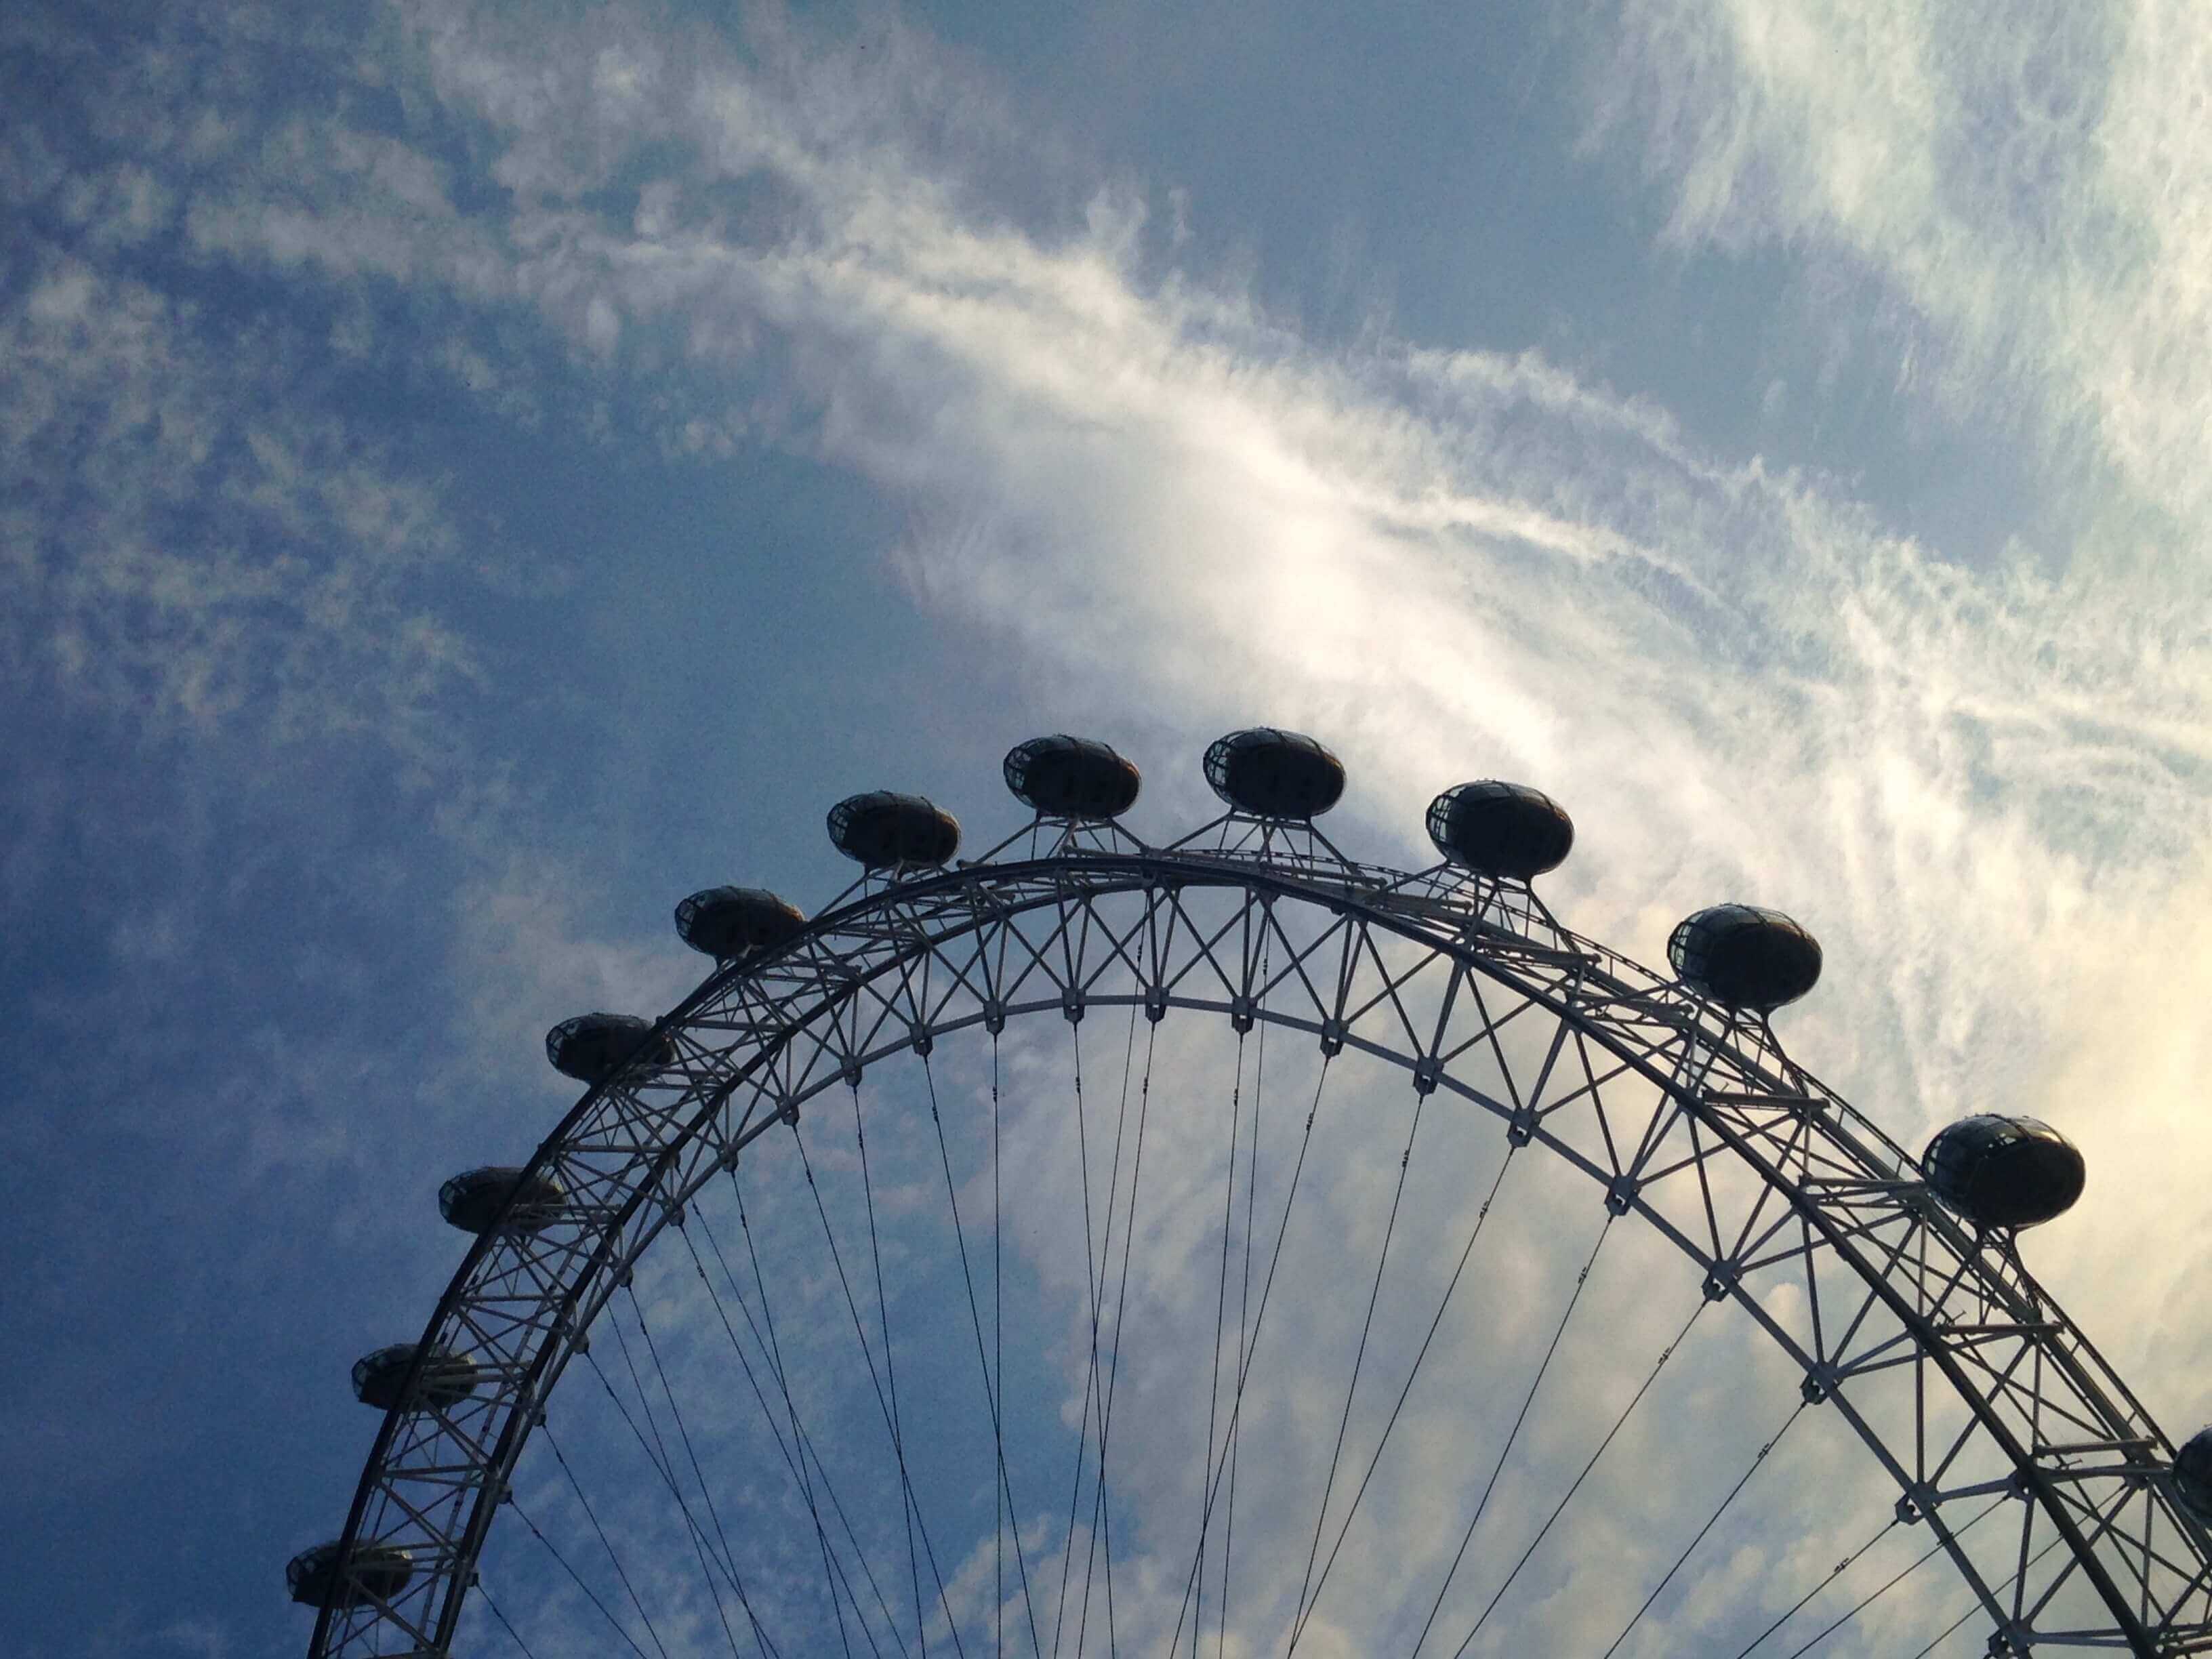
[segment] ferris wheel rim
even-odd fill
[[[1076,846],[1071,837],[1043,857],[999,861],[988,857],[954,870],[856,883],[849,900],[816,915],[793,939],[755,957],[720,966],[652,1027],[655,1036],[675,1032],[736,987],[790,961],[858,921],[937,896],[1004,887],[1030,877],[1088,878],[1090,884],[1066,882],[1057,892],[1041,888],[1021,904],[993,913],[980,906],[967,927],[917,938],[918,947],[878,963],[871,976],[886,974],[1001,917],[1028,914],[1049,905],[1187,886],[1267,894],[1271,900],[1315,904],[1437,953],[1540,1003],[1674,1097],[1677,1088],[1648,1065],[1651,1053],[1632,1054],[1595,1010],[1553,1006],[1498,953],[1553,948],[1520,934],[1468,926],[1482,907],[1459,905],[1457,935],[1448,939],[1417,927],[1415,916],[1382,902],[1390,888],[1437,876],[1443,868],[1413,873],[1337,863],[1353,878],[1323,882],[1308,867],[1289,867],[1264,857],[1224,856],[1178,847],[1126,851]],[[452,1583],[435,1613],[434,1634],[401,1620],[433,1652],[447,1652],[507,1479],[561,1375],[592,1322],[578,1308],[599,1309],[707,1179],[777,1121],[764,1116],[680,1192],[661,1194],[663,1181],[683,1153],[704,1136],[756,1071],[817,1019],[857,994],[857,980],[820,1000],[732,1073],[629,1186],[619,1212],[603,1218],[586,1264],[563,1297],[548,1288],[546,1307],[559,1305],[514,1386],[500,1432],[483,1459],[482,1481],[453,1552],[433,1568]],[[1941,1347],[1931,1342],[1927,1350],[1962,1400],[2008,1455],[2118,1620],[2121,1633],[2140,1653],[2159,1651],[2055,1494],[2033,1479],[2034,1467]],[[1583,953],[1601,979],[1610,969],[1629,969],[1645,983],[1612,985],[1626,999],[1672,992],[1700,1034],[1728,1050],[1733,1061],[1764,1076],[1767,1049],[1743,1050],[1734,1045],[1745,1023],[1723,1012],[1708,1025],[1711,1005],[1618,953],[1561,929],[1543,912],[1564,954]],[[1914,1169],[1910,1156],[1873,1122],[1781,1054],[1769,1035],[1771,1054],[1786,1066],[1786,1077],[1814,1106],[1815,1116],[1843,1119],[1855,1133],[1832,1142],[1868,1164],[1869,1176],[1895,1179]],[[2087,1367],[2092,1396],[2116,1389],[2125,1409],[2109,1413],[2148,1429],[2170,1459],[2171,1443],[2080,1328],[2036,1286],[2014,1256],[2008,1262],[2072,1346],[2056,1354],[2069,1368]],[[386,1487],[393,1443],[404,1420],[422,1413],[404,1404],[413,1386],[412,1374],[402,1383],[402,1403],[386,1413],[337,1544],[340,1561],[362,1544],[361,1528],[374,1498]],[[501,1234],[495,1228],[473,1239],[427,1322],[416,1364],[426,1364]],[[620,1078],[589,1087],[521,1168],[526,1176],[550,1170]],[[1804,1191],[1738,1139],[1719,1136],[1744,1169],[1808,1218],[1826,1215]],[[981,1010],[936,1023],[919,1023],[854,1061],[867,1065],[915,1048],[918,1042],[988,1024],[989,1015]],[[1838,1393],[1833,1395],[1859,1439],[1910,1495],[1913,1484],[1881,1438]],[[1695,1266],[1712,1267],[1691,1240],[1632,1192],[1627,1204]],[[1738,1285],[1729,1292],[1793,1361],[1811,1359]],[[1978,1600],[2001,1613],[1936,1510],[1925,1512]],[[1834,1255],[1878,1295],[1887,1284],[1847,1238],[1830,1238]],[[1341,1043],[1385,1062],[1416,1070],[1419,1056],[1346,1033]],[[1530,1139],[1595,1180],[1606,1179],[1597,1168],[1540,1125]],[[997,1007],[1000,1022],[1067,1008],[1064,999],[1043,997]],[[1502,1117],[1508,1109],[1443,1071],[1432,1082]],[[1326,1036],[1319,1025],[1280,1011],[1257,1006],[1249,1016],[1276,1026]],[[334,1653],[330,1637],[339,1608],[319,1608],[309,1649],[312,1656]],[[1232,1015],[1222,1001],[1167,993],[1160,1006]],[[2201,1530],[2176,1527],[2209,1564],[2192,1583],[2202,1585],[2212,1566]],[[1152,1003],[1147,995],[1098,995],[1091,1005],[1103,1008]],[[1960,1224],[1930,1205],[1927,1222],[1962,1237]],[[1968,1253],[1978,1273],[1987,1263],[1984,1242],[1976,1239]],[[836,1085],[836,1078],[823,1078],[809,1094]],[[605,1285],[602,1294],[584,1296],[585,1285]],[[2180,1513],[2167,1494],[2165,1509]],[[1388,887],[1373,878],[1395,877]]]

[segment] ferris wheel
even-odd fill
[[[813,918],[762,890],[715,887],[683,900],[676,926],[714,968],[659,1019],[592,1012],[554,1027],[547,1056],[585,1092],[526,1161],[455,1175],[437,1205],[471,1242],[421,1335],[356,1364],[354,1393],[383,1415],[342,1532],[288,1565],[317,1659],[403,1654],[2016,1654],[2079,1648],[2166,1656],[2212,1650],[2212,1429],[2177,1449],[2021,1261],[2018,1234],[2067,1210],[2084,1185],[2081,1155],[2047,1125],[1994,1112],[1951,1124],[1916,1158],[1784,1052],[1769,1017],[1815,986],[1820,946],[1785,915],[1726,903],[1683,921],[1660,975],[1564,927],[1531,885],[1568,856],[1573,824],[1540,791],[1490,781],[1446,789],[1426,815],[1439,862],[1411,872],[1355,861],[1316,825],[1345,787],[1339,760],[1310,737],[1261,727],[1221,738],[1203,761],[1220,816],[1163,844],[1126,828],[1139,771],[1103,743],[1052,736],[1013,749],[1004,777],[1032,819],[971,860],[952,816],[921,798],[878,791],[839,803],[828,830],[864,873]]]

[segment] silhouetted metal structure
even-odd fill
[[[409,1408],[449,1409],[467,1398],[478,1384],[479,1370],[471,1357],[437,1349],[426,1352],[416,1343],[402,1343],[380,1348],[357,1360],[351,1370],[351,1384],[358,1401],[386,1413],[404,1405]]]
[[[1083,822],[1117,819],[1134,805],[1141,787],[1138,768],[1104,743],[1061,734],[1030,740],[1018,745],[1004,758],[1003,773],[1009,792],[1043,817]]]
[[[1528,786],[1492,780],[1461,784],[1437,796],[1427,811],[1426,827],[1432,843],[1449,861],[1483,874],[1525,883],[1560,866],[1572,849],[1575,831],[1570,815],[1546,793]]]
[[[722,886],[696,891],[679,902],[674,915],[678,935],[687,945],[720,961],[736,961],[752,953],[783,945],[805,927],[805,915],[795,906],[764,889]]]
[[[559,1175],[544,1167],[485,1166],[466,1170],[448,1179],[439,1189],[438,1204],[441,1215],[452,1226],[471,1234],[534,1234],[558,1218],[567,1204],[568,1193]]]
[[[1931,1191],[1954,1211],[1980,1226],[2015,1231],[2047,1223],[2073,1206],[2085,1185],[2085,1163],[2079,1151],[2053,1127],[2027,1117],[1979,1115],[1960,1120],[1936,1133],[1923,1153],[1920,1167]]]
[[[887,791],[874,791],[847,798],[832,809],[828,818],[829,835],[836,848],[871,871],[933,868],[949,862],[958,848],[961,829],[951,815],[922,797]]]
[[[1301,733],[1263,727],[1237,731],[1216,740],[1204,754],[1204,775],[1217,795],[1234,811],[1260,819],[1308,821],[1328,811],[1340,799],[1345,786],[1345,771],[1338,758],[1315,738]]]
[[[1668,957],[1685,984],[1715,1002],[1763,1016],[1807,994],[1818,981],[1823,961],[1820,945],[1801,924],[1778,911],[1732,902],[1698,911],[1679,924],[1669,939]]]
[[[653,1021],[637,1016],[599,1012],[574,1017],[549,1030],[544,1046],[549,1064],[565,1076],[590,1085],[604,1082],[631,1063],[661,1064],[672,1058],[673,1049],[666,1040],[653,1041]]]
[[[587,1091],[525,1165],[469,1170],[440,1191],[445,1218],[476,1236],[416,1346],[370,1356],[364,1397],[390,1401],[340,1539],[293,1561],[292,1594],[321,1608],[308,1647],[315,1656],[446,1653],[518,1457],[617,1289],[713,1179],[825,1091],[855,1087],[861,1071],[959,1031],[1121,1006],[1155,1024],[1179,1009],[1399,1066],[1425,1103],[1495,1120],[1509,1146],[1540,1151],[1680,1254],[1690,1285],[1737,1307],[1802,1376],[1804,1401],[1835,1411],[1978,1602],[1996,1654],[2069,1646],[2156,1656],[2212,1650],[2212,1431],[2180,1453],[2021,1261],[2014,1231],[2057,1215],[2079,1191],[2080,1156],[2051,1129],[2018,1119],[1972,1118],[1939,1134],[1923,1164],[1784,1053],[1767,1015],[1814,987],[1820,948],[1788,916],[1740,904],[1699,911],[1674,931],[1663,975],[1562,927],[1528,884],[1567,854],[1573,827],[1555,802],[1520,785],[1465,784],[1438,797],[1427,822],[1443,860],[1413,873],[1352,860],[1311,825],[1342,793],[1342,765],[1310,737],[1254,727],[1207,749],[1204,774],[1229,811],[1171,842],[1147,842],[1116,821],[1136,795],[1136,770],[1104,745],[1054,736],[1008,755],[1007,785],[1040,817],[975,860],[950,868],[959,826],[931,802],[885,791],[848,798],[830,814],[830,836],[866,873],[811,921],[753,889],[709,889],[678,908],[678,928],[719,965],[657,1024],[669,1045],[647,1065],[602,1054]],[[1960,1506],[2017,1500],[1995,1554],[1968,1547]],[[1478,1058],[1504,1079],[1472,1081]]]

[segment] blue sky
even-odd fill
[[[416,1330],[458,1251],[430,1206],[439,1178],[533,1143],[569,1097],[534,1053],[544,1026],[585,1006],[665,1007],[696,975],[665,921],[684,892],[737,878],[818,905],[846,878],[820,828],[830,801],[879,784],[929,793],[980,829],[1012,822],[997,758],[1035,732],[1089,732],[1140,759],[1156,831],[1204,811],[1195,757],[1218,731],[1268,720],[1322,734],[1352,768],[1342,836],[1374,858],[1411,861],[1427,796],[1462,776],[1525,777],[1569,804],[1583,840],[1555,894],[1571,923],[1650,962],[1686,910],[1735,896],[1790,908],[1826,942],[1831,978],[1790,1029],[1796,1052],[1908,1142],[1965,1109],[2038,1110],[2088,1152],[2091,1195],[2033,1255],[2172,1431],[2201,1415],[2207,869],[2212,318],[2212,33],[2185,0],[1984,7],[1873,0],[1623,0],[1542,9],[1109,3],[1079,9],[381,6],[339,17],[228,6],[13,8],[0,23],[4,708],[0,967],[21,1024],[6,1115],[0,1501],[21,1526],[0,1584],[11,1652],[261,1654],[305,1640],[276,1574],[340,1518],[370,1427],[343,1385],[354,1354]]]

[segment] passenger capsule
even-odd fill
[[[737,959],[784,944],[804,928],[805,917],[796,907],[766,890],[725,886],[694,892],[678,903],[674,915],[679,937],[692,948],[722,962]]]
[[[635,1059],[643,1057],[654,1064],[665,1065],[674,1059],[673,1042],[664,1035],[657,1042],[651,1042],[653,1023],[638,1016],[594,1012],[573,1018],[552,1027],[546,1035],[545,1049],[549,1062],[561,1073],[587,1084],[597,1085],[616,1075]]]
[[[1548,796],[1530,787],[1494,781],[1462,783],[1437,796],[1428,809],[1426,825],[1432,842],[1448,860],[1483,874],[1526,881],[1559,866],[1571,850],[1575,832],[1571,817]]]
[[[472,1395],[482,1377],[481,1370],[471,1357],[434,1348],[425,1358],[413,1390],[405,1386],[420,1345],[407,1343],[382,1347],[356,1360],[351,1370],[352,1388],[358,1401],[380,1411],[391,1411],[405,1401],[408,1408],[449,1408]]]
[[[2053,1127],[2032,1118],[1979,1114],[1957,1121],[1936,1133],[1921,1158],[1920,1167],[1929,1188],[1946,1205],[1969,1220],[1983,1225],[2015,1229],[2039,1225],[2066,1212],[2079,1198],[2085,1182],[2085,1163],[2079,1151]]]
[[[1315,738],[1295,732],[1262,727],[1234,732],[1215,741],[1206,752],[1203,763],[1206,780],[1218,796],[1235,811],[1261,818],[1308,820],[1324,813],[1339,800],[1345,785],[1345,770],[1337,757]]]
[[[937,866],[950,862],[959,844],[960,829],[956,818],[924,798],[884,791],[854,795],[840,802],[828,815],[829,836],[837,849],[872,871],[905,866]]]
[[[1016,746],[1005,757],[1003,770],[1007,787],[1016,798],[1043,817],[1091,821],[1112,820],[1129,810],[1138,797],[1141,781],[1137,767],[1104,743],[1064,735],[1034,738]]]
[[[526,1176],[522,1170],[510,1166],[488,1166],[465,1171],[447,1180],[439,1190],[438,1203],[443,1218],[455,1227],[475,1235],[488,1232],[496,1224],[514,1232],[534,1233],[557,1218],[568,1196],[560,1182],[549,1173]]]
[[[398,1546],[377,1543],[357,1543],[341,1568],[339,1543],[332,1540],[301,1552],[287,1564],[286,1578],[291,1601],[313,1607],[341,1609],[356,1607],[374,1600],[389,1601],[402,1590],[413,1577],[414,1559],[410,1552]]]
[[[2212,1527],[2212,1425],[2200,1430],[2180,1447],[2172,1470],[2177,1493],[2185,1507],[2201,1522]]]
[[[1731,1007],[1767,1013],[1804,995],[1818,982],[1823,957],[1818,943],[1797,921],[1779,912],[1742,904],[1726,904],[1698,911],[1679,924],[1669,939],[1668,957],[1679,978],[1697,992]]]

